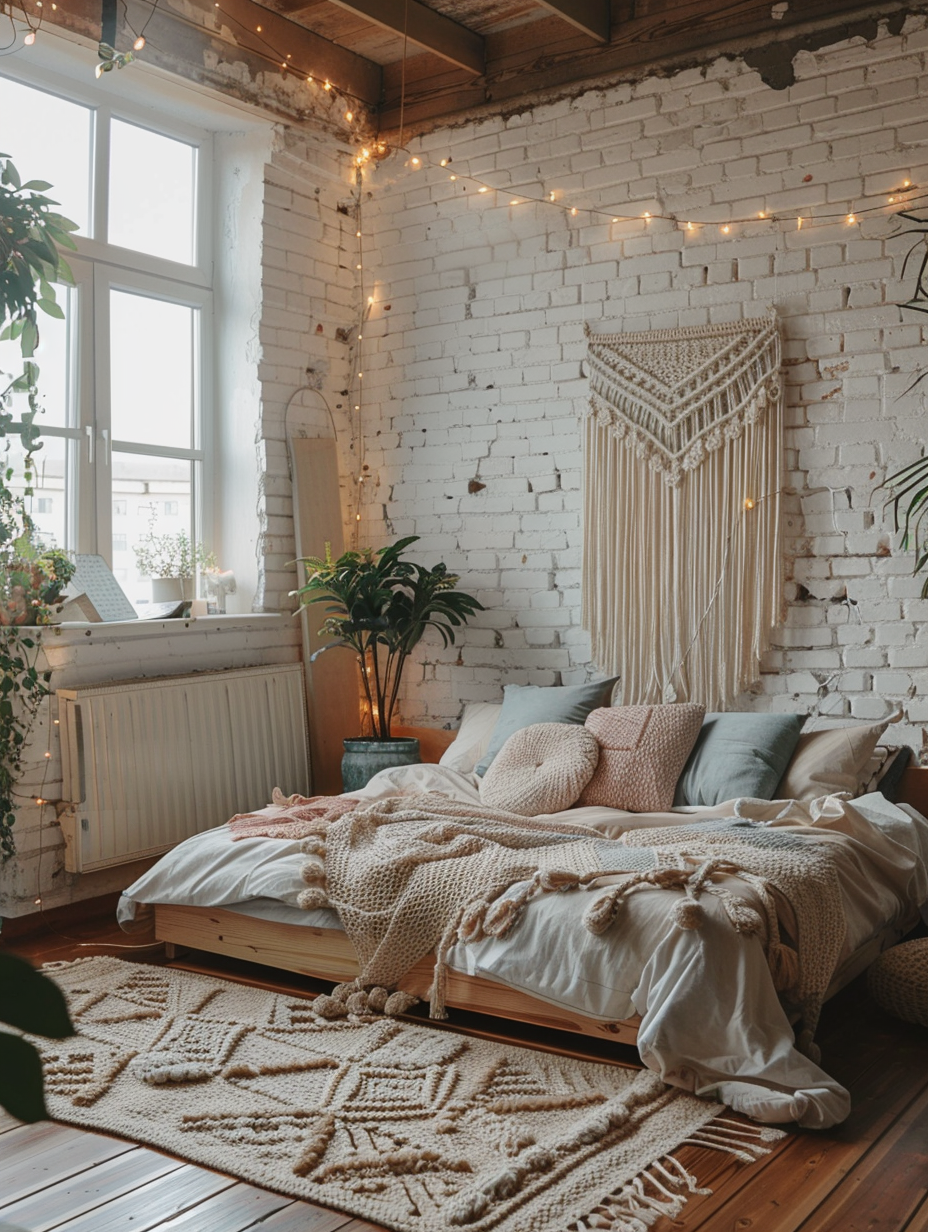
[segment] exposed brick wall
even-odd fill
[[[468,628],[460,652],[431,643],[412,672],[403,717],[433,724],[454,722],[463,701],[496,699],[502,683],[571,683],[591,675],[589,640],[580,627],[580,412],[588,393],[583,328],[653,329],[728,320],[776,307],[783,324],[787,397],[785,531],[788,606],[757,688],[737,703],[743,708],[836,712],[865,718],[905,710],[898,736],[920,747],[928,724],[928,603],[920,600],[909,557],[890,552],[891,528],[872,489],[887,472],[914,458],[928,435],[927,382],[911,395],[901,392],[928,362],[928,334],[916,314],[896,307],[908,294],[899,276],[907,244],[886,212],[804,229],[767,222],[685,232],[668,222],[621,224],[591,220],[583,206],[723,219],[802,208],[817,215],[881,203],[905,179],[928,186],[928,30],[924,19],[910,19],[902,33],[798,55],[796,85],[776,93],[738,61],[647,80],[428,135],[412,151],[451,164],[417,171],[385,163],[371,173],[367,228],[374,241],[375,308],[365,331],[365,392],[376,426],[366,441],[372,480],[367,489],[362,538],[376,544],[394,535],[419,534],[422,559],[445,559],[490,609]],[[582,208],[576,218],[551,206],[508,203],[519,191],[539,197],[552,190]],[[462,180],[469,173],[501,188],[500,194],[480,194]]]

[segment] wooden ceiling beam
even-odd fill
[[[379,105],[382,93],[382,67],[249,0],[221,0],[223,15],[218,14],[214,0],[189,0],[183,17],[164,5],[152,10],[150,4],[129,0],[127,11],[135,30],[119,30],[119,49],[129,48],[135,31],[145,26],[147,43],[140,59],[185,79],[215,88],[218,92],[264,108],[287,119],[301,119],[314,110],[311,97],[296,88],[299,70],[326,80],[373,110]],[[100,0],[68,0],[68,4],[45,5],[43,20],[97,43],[100,36]],[[282,75],[280,67],[289,53],[295,72]],[[239,65],[239,71],[230,74],[227,65]],[[282,53],[279,63],[271,50]],[[91,73],[94,58],[89,51]],[[254,27],[263,26],[261,35]]]
[[[537,0],[543,7],[568,22],[600,43],[608,43],[610,36],[610,0]]]
[[[482,36],[421,3],[417,0],[329,0],[333,4],[363,17],[373,23],[405,38],[427,51],[434,53],[443,59],[478,76],[484,73],[486,65],[484,40]]]

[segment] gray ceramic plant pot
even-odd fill
[[[418,738],[399,737],[388,740],[379,740],[367,738],[348,738],[343,741],[344,753],[341,764],[343,790],[346,794],[365,786],[373,775],[384,769],[397,766],[417,764],[421,762]]]

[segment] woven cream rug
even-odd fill
[[[696,1183],[670,1154],[684,1141],[717,1146],[749,1160],[765,1152],[763,1142],[782,1135],[716,1119],[722,1108],[668,1088],[652,1073],[571,1059],[385,1018],[316,1019],[310,1001],[167,968],[96,957],[46,968],[67,993],[78,1037],[64,1041],[33,1040],[44,1054],[47,1104],[54,1119],[123,1136],[264,1187],[339,1209],[401,1232],[439,1232],[444,1229],[556,1232],[591,1228],[640,1232],[662,1215],[676,1216]]]

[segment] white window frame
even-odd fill
[[[66,457],[66,545],[81,552],[97,552],[112,566],[112,448],[148,456],[180,457],[199,464],[191,468],[191,537],[208,544],[214,479],[209,461],[214,456],[214,344],[212,278],[214,261],[211,236],[213,133],[170,117],[153,116],[154,109],[133,105],[130,98],[115,98],[91,85],[61,78],[41,69],[3,62],[1,73],[20,83],[92,109],[90,235],[75,234],[76,252],[64,252],[75,276],[79,309],[69,344],[74,348],[69,401],[75,412],[66,428],[41,427],[43,437],[63,437],[73,443]],[[172,449],[112,441],[110,426],[109,352],[109,291],[111,287],[183,304],[200,310],[196,428],[193,449]],[[197,150],[194,192],[194,264],[188,265],[113,245],[100,238],[108,228],[109,125],[114,118],[189,144]]]

